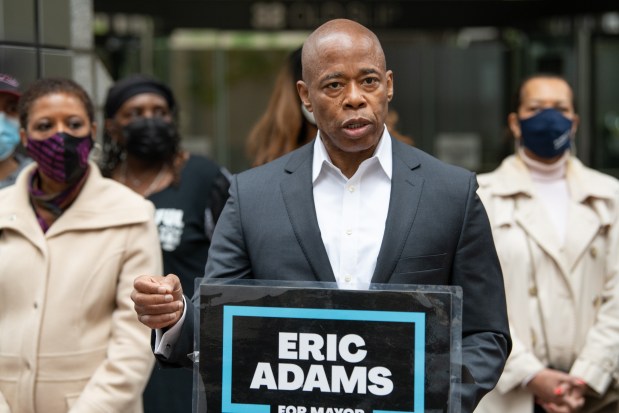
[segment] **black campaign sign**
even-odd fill
[[[418,413],[445,409],[451,376],[449,357],[452,340],[450,317],[453,304],[449,294],[433,292],[379,291],[353,291],[323,288],[258,286],[219,284],[208,284],[201,287],[200,372],[209,413]]]

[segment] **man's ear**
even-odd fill
[[[393,84],[393,73],[390,69],[386,72],[387,78],[387,94],[388,100],[390,103],[393,98],[394,89]]]
[[[311,103],[309,99],[309,90],[307,85],[304,81],[300,80],[296,83],[298,93],[301,101],[302,103],[309,112],[313,112],[313,109]]]

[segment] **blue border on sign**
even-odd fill
[[[222,372],[222,413],[270,413],[270,405],[232,403],[232,354],[233,332],[233,320],[235,316],[254,317],[347,320],[385,322],[407,322],[415,324],[415,365],[414,404],[412,412],[402,411],[374,410],[373,413],[421,413],[424,409],[425,355],[425,313],[384,311],[354,310],[322,309],[274,307],[238,306],[225,305],[223,313],[223,349]]]

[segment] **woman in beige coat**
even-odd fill
[[[13,186],[0,191],[0,354],[0,413],[99,413],[142,412],[141,395],[154,362],[150,348],[150,331],[137,320],[130,297],[133,281],[136,275],[161,272],[161,255],[151,204],[122,185],[102,177],[95,164],[87,161],[95,131],[92,102],[80,86],[67,79],[43,79],[36,82],[23,94],[20,104],[21,138],[26,150],[36,162],[22,172]]]
[[[496,171],[479,176],[479,194],[487,209],[504,275],[513,348],[497,387],[483,399],[475,413],[590,412],[617,412],[617,376],[619,357],[619,181],[586,167],[569,152],[571,141],[579,120],[574,111],[572,90],[564,79],[549,75],[536,75],[524,81],[519,91],[517,110],[509,115],[509,126],[517,142],[517,153],[505,159]]]

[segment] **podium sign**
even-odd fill
[[[459,399],[456,390],[460,378],[461,310],[461,292],[460,287],[375,285],[369,290],[341,290],[333,283],[294,283],[246,281],[211,282],[200,286],[199,328],[197,334],[199,353],[194,411],[213,413],[389,413],[458,412]]]

